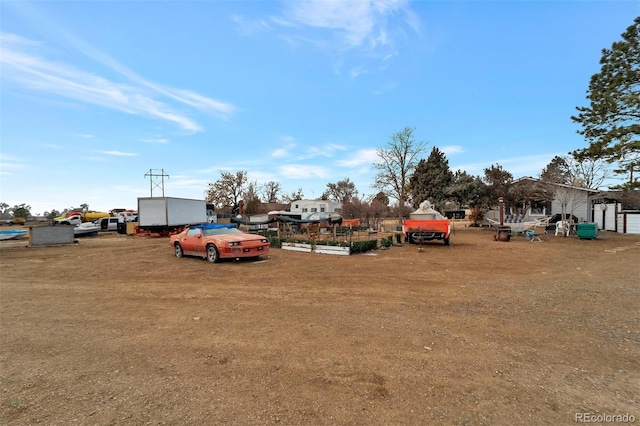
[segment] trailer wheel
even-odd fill
[[[184,254],[183,250],[179,243],[176,243],[174,249],[175,256],[178,258],[182,258]]]
[[[212,244],[208,244],[210,245],[207,245],[206,258],[209,262],[213,263],[217,263],[219,260],[219,252],[216,246]]]
[[[450,244],[450,239],[451,238],[448,237],[444,238],[444,244],[445,246],[449,246]]]

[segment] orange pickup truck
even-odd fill
[[[431,204],[427,201],[421,203],[419,209],[409,215],[409,219],[403,221],[402,227],[405,241],[412,244],[421,244],[427,241],[438,240],[442,240],[447,247],[450,243],[451,224],[443,215],[431,208]]]

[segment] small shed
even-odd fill
[[[603,230],[627,234],[640,234],[640,197],[637,191],[632,192],[614,191],[603,191],[591,197],[591,208],[593,220],[598,226],[598,229]]]

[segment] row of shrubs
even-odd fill
[[[269,237],[270,244],[272,248],[281,248],[283,243],[307,244],[324,245],[331,246],[350,247],[350,253],[352,254],[363,253],[369,251],[376,250],[378,247],[378,240],[373,240],[357,241],[351,242],[316,241],[304,239],[287,238]],[[383,241],[383,247],[389,247],[392,243],[386,246]],[[384,242],[388,238],[382,238]],[[389,237],[389,241],[392,241],[391,237]]]

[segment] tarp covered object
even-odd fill
[[[235,225],[231,224],[219,224],[215,223],[211,224],[208,223],[206,224],[191,225],[190,228],[195,228],[212,229],[231,228],[235,228]]]

